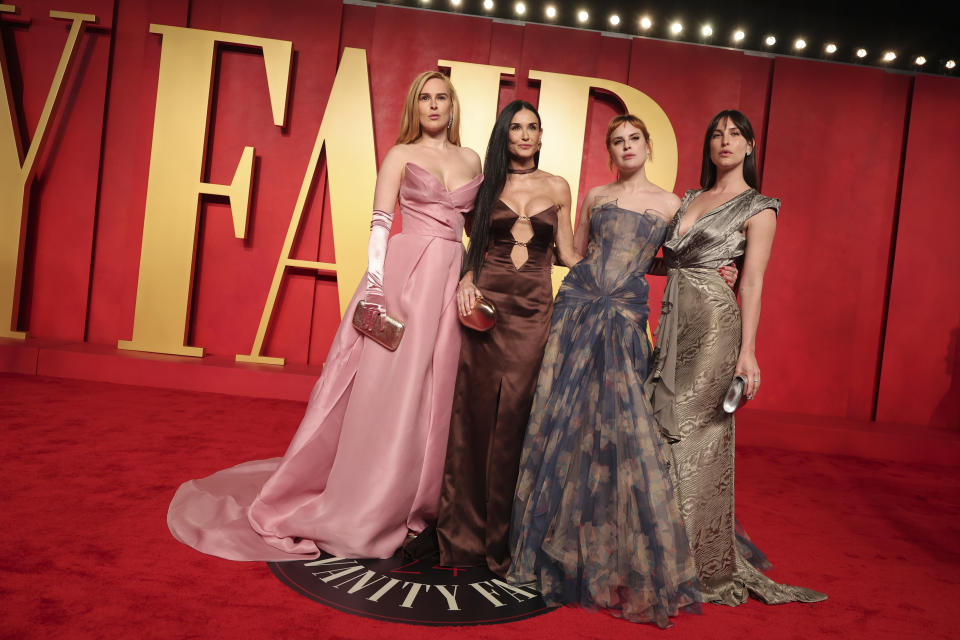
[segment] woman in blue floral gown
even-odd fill
[[[524,444],[510,530],[512,558],[508,579],[517,584],[530,584],[542,593],[547,604],[576,603],[589,608],[602,608],[626,619],[666,627],[680,609],[698,610],[700,598],[696,571],[669,474],[670,449],[661,437],[643,389],[651,353],[646,333],[648,286],[644,276],[664,238],[680,199],[647,181],[644,165],[650,151],[647,129],[635,116],[614,117],[607,130],[607,148],[620,176],[616,182],[590,190],[584,200],[575,240],[576,250],[586,249],[586,258],[571,269],[556,299],[550,331]]]

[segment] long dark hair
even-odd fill
[[[514,116],[521,110],[529,110],[535,115],[540,127],[540,117],[535,107],[527,101],[516,100],[509,103],[498,115],[488,143],[483,170],[484,178],[475,198],[473,213],[473,220],[468,251],[464,265],[464,272],[473,271],[475,282],[479,275],[489,243],[490,219],[492,211],[505,185],[510,159],[508,143],[510,125]],[[534,155],[534,166],[539,166],[539,150]]]
[[[746,116],[738,110],[728,109],[720,112],[711,120],[705,135],[700,182],[702,189],[706,190],[711,188],[716,183],[717,175],[717,170],[711,158],[710,147],[712,135],[719,123],[725,119],[729,119],[739,130],[749,144],[755,148],[745,159],[743,165],[743,176],[747,184],[754,189],[759,189],[758,172],[756,162],[756,150],[755,137],[752,125]]]

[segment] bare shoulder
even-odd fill
[[[766,208],[753,215],[744,223],[743,230],[747,235],[748,239],[748,247],[751,239],[763,241],[765,238],[771,243],[776,231],[777,221],[777,212],[772,208]]]
[[[399,173],[404,167],[406,163],[413,159],[413,153],[411,152],[410,145],[402,144],[398,144],[390,148],[384,158],[380,166],[380,172],[386,171],[390,172],[395,171]]]
[[[382,164],[385,166],[389,164],[393,164],[401,166],[411,159],[414,154],[411,144],[397,144],[390,148],[385,156]]]
[[[602,191],[606,185],[597,185],[587,190],[583,197],[583,203],[591,203]]]
[[[601,201],[610,199],[609,195],[611,191],[612,183],[594,186],[587,191],[583,198],[583,203],[592,209],[595,206],[602,203]]]
[[[663,206],[663,213],[667,215],[671,220],[681,205],[681,199],[676,194],[664,190],[661,199]]]
[[[752,223],[756,226],[762,226],[765,228],[775,228],[777,221],[777,211],[772,208],[765,208],[750,218],[747,222],[748,227]]]
[[[655,189],[650,195],[650,206],[645,210],[649,213],[653,213],[665,221],[670,222],[673,218],[681,203],[680,199],[674,194],[654,185]]]
[[[479,154],[471,148],[467,147],[459,147],[460,155],[461,159],[472,164],[480,165],[481,160]]]
[[[482,171],[481,159],[476,151],[468,147],[459,147],[459,159],[469,167],[474,175],[479,175]]]
[[[558,200],[563,199],[569,199],[571,191],[568,182],[561,176],[544,172],[546,173],[545,179],[550,190]]]

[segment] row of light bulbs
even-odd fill
[[[638,19],[638,25],[642,31],[647,32],[654,27],[652,17],[644,15]],[[527,5],[523,0],[519,0],[514,3],[514,12],[519,18],[527,14]],[[679,21],[673,21],[668,27],[671,35],[678,36],[684,31],[684,25]],[[577,22],[581,24],[587,24],[590,20],[590,13],[584,9],[579,9],[576,14]],[[548,4],[544,9],[544,13],[547,19],[552,20],[557,19],[558,13],[556,6]],[[736,29],[731,35],[731,41],[735,44],[742,42],[746,37],[746,32],[742,29]],[[793,43],[793,48],[799,52],[805,50],[808,44],[804,38],[798,36]],[[881,60],[886,63],[891,63],[896,60],[897,56],[896,52],[889,50],[882,53]],[[702,37],[709,38],[713,36],[714,30],[710,24],[701,25],[700,33]],[[835,43],[829,42],[824,45],[824,54],[831,55],[837,52],[839,46]],[[611,26],[619,27],[622,21],[619,15],[615,13],[609,16],[608,21]],[[768,47],[773,47],[777,42],[776,35],[767,35],[763,42]],[[485,11],[492,11],[495,7],[494,0],[483,0],[482,5]],[[865,48],[859,47],[855,52],[856,57],[860,59],[866,58],[869,52]],[[918,67],[922,67],[927,63],[927,59],[919,54],[914,60],[914,64]],[[955,60],[951,59],[944,62],[944,67],[949,70],[953,70],[957,64]],[[449,0],[450,5],[455,8],[459,8],[464,0]],[[421,4],[429,4],[431,0],[420,0]]]

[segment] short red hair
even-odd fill
[[[636,116],[632,114],[624,114],[613,117],[608,125],[605,140],[606,145],[608,152],[608,164],[610,169],[613,170],[614,164],[612,154],[610,154],[611,137],[615,129],[624,124],[629,124],[640,130],[644,137],[646,143],[650,149],[649,155],[652,159],[652,147],[650,147],[650,136],[647,128],[644,122]]]

